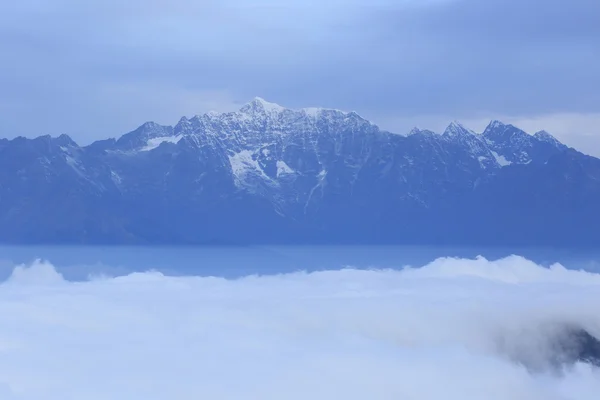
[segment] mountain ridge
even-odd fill
[[[148,122],[118,138],[97,141],[81,147],[66,135],[0,141],[0,241],[8,243],[107,243],[114,244],[289,243],[492,244],[496,245],[596,244],[591,225],[600,210],[600,160],[567,147],[545,131],[531,135],[511,125],[492,120],[482,133],[475,133],[454,120],[442,134],[414,128],[407,136],[386,132],[356,113],[324,108],[288,109],[257,97],[236,111],[183,117],[173,127]],[[548,231],[547,223],[553,220],[557,229]]]
[[[203,114],[197,114],[191,117],[182,116],[175,125],[163,125],[153,121],[146,121],[135,129],[118,137],[111,137],[97,140],[87,145],[80,147],[89,147],[94,145],[99,142],[112,141],[122,141],[126,137],[132,137],[137,133],[146,130],[163,130],[165,134],[164,136],[168,136],[167,132],[179,129],[184,130],[182,126],[189,126],[192,121],[197,121],[207,117],[213,118],[228,115],[232,115],[241,113],[254,112],[258,109],[266,107],[268,112],[304,112],[306,115],[316,117],[320,112],[338,113],[346,115],[354,115],[363,120],[371,124],[379,129],[377,125],[364,118],[354,111],[343,111],[338,109],[317,107],[307,107],[296,109],[287,108],[276,103],[270,102],[261,97],[257,96],[251,101],[243,105],[239,110],[230,112],[222,112],[210,111]],[[458,120],[452,120],[443,132],[439,133],[431,130],[414,127],[406,134],[384,130],[382,132],[404,136],[409,136],[412,134],[425,132],[440,135],[446,134],[455,129],[461,129],[477,135],[484,135],[487,130],[501,127],[515,129],[535,138],[541,141],[545,140],[562,146],[566,146],[548,132],[544,130],[539,131],[532,134],[523,131],[511,124],[506,124],[498,120],[491,120],[487,127],[480,133],[471,130],[467,128]],[[63,133],[58,136],[54,136],[46,134],[31,138],[19,136],[12,139],[0,138],[0,140],[7,140],[24,139],[33,140],[43,138],[56,139],[63,137],[78,145],[75,140],[68,135]]]

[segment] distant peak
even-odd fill
[[[507,125],[498,120],[492,120],[488,125],[488,127],[486,128],[493,129],[506,126]]]
[[[413,127],[408,134],[408,136],[416,135],[417,134],[421,133],[421,129],[417,127]]]
[[[453,136],[467,134],[473,134],[475,133],[466,128],[459,122],[455,120],[456,121],[452,121],[446,129],[444,133],[444,135],[449,136]]]
[[[253,100],[243,106],[240,110],[242,112],[283,112],[286,108],[278,104],[270,102],[260,97],[255,97]]]
[[[244,105],[239,111],[243,113],[250,113],[254,112],[263,113],[280,113],[285,111],[292,112],[299,112],[309,117],[316,118],[324,114],[335,113],[347,116],[359,117],[359,118],[363,119],[359,114],[354,111],[350,111],[350,112],[332,108],[315,107],[293,108],[284,107],[276,103],[270,102],[260,97],[255,97],[254,99]]]
[[[483,135],[489,139],[494,138],[500,137],[501,136],[506,132],[509,125],[506,124],[498,120],[492,120],[485,129],[483,133]]]
[[[530,135],[524,131],[510,124],[506,124],[496,120],[494,120],[484,129],[483,135],[488,139],[494,141],[504,138],[503,140],[507,138],[514,137],[529,137]]]
[[[76,144],[69,135],[65,134],[60,134],[62,135],[58,136],[57,141],[60,145],[69,146],[76,146]]]
[[[535,133],[534,136],[540,138],[550,138],[555,139],[553,135],[544,130],[542,130]]]
[[[251,102],[257,102],[263,104],[271,104],[273,103],[269,102],[263,98],[259,96],[255,96]]]
[[[34,141],[45,142],[49,142],[52,140],[52,136],[48,134],[44,134],[46,135],[41,135],[33,139]]]
[[[158,133],[163,133],[173,129],[171,128],[173,127],[161,125],[152,121],[150,121],[143,124],[131,133],[135,133],[143,135],[154,135]]]
[[[156,128],[161,126],[157,123],[153,121],[149,121],[144,123],[139,127],[142,128],[149,128],[151,129]]]
[[[540,141],[549,143],[559,148],[565,147],[565,145],[548,132],[544,130],[542,130],[537,132],[533,135],[536,139]]]
[[[426,129],[421,129],[417,127],[414,127],[408,134],[407,136],[422,135],[431,137],[432,136],[438,136],[438,134],[430,130]]]
[[[189,119],[185,116],[181,118],[177,124],[176,123],[175,129],[179,131],[183,129],[189,129],[189,128],[191,125],[190,119]]]

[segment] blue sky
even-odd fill
[[[440,130],[455,118],[478,131],[492,118],[516,124],[529,131],[544,129],[585,152],[600,155],[600,48],[600,3],[596,0],[289,0],[285,1],[197,0],[87,0],[21,0],[0,4],[0,137],[68,134],[84,145],[95,139],[118,136],[149,120],[172,125],[183,115],[232,110],[256,96],[290,107],[319,106],[353,110],[389,130],[403,134],[414,126]]]

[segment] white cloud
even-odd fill
[[[596,399],[600,386],[600,372],[586,364],[575,364],[560,374],[550,369],[550,359],[557,354],[556,344],[566,325],[577,326],[599,336],[600,275],[566,270],[557,265],[547,270],[517,256],[494,262],[484,260],[440,259],[422,269],[365,271],[347,270],[267,276],[251,276],[235,280],[206,277],[166,277],[158,273],[142,273],[75,283],[62,280],[48,264],[37,262],[30,268],[19,268],[0,288],[0,393],[12,399],[226,399],[474,399]]]

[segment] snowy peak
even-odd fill
[[[308,107],[297,109],[288,108],[276,103],[270,102],[260,97],[255,97],[254,99],[240,108],[238,112],[239,113],[255,117],[261,117],[268,116],[278,118],[282,114],[289,116],[287,117],[316,119],[338,117],[353,117],[361,120],[365,119],[355,112],[348,112],[336,109],[317,107]],[[205,114],[211,117],[218,117],[224,114]]]
[[[488,125],[484,131],[493,130],[500,128],[506,127],[506,124],[505,124],[500,121],[496,120],[492,120]]]
[[[512,125],[502,123],[498,121],[492,121],[484,131],[483,135],[487,141],[495,143],[498,145],[508,145],[514,149],[515,147],[522,148],[531,147],[532,143],[533,137],[524,131]]]
[[[419,134],[421,131],[421,129],[417,127],[413,127],[409,132],[407,136],[416,135],[414,134]]]
[[[260,97],[255,97],[253,100],[243,106],[240,110],[240,112],[245,113],[278,113],[282,112],[286,110],[286,108],[275,103],[269,102],[264,99]]]
[[[412,136],[420,134],[423,132],[420,128],[416,127],[415,127],[410,130],[410,132],[406,135],[408,136]]]
[[[156,143],[160,143],[159,138],[169,138],[174,136],[173,127],[160,125],[154,122],[146,122],[135,130],[124,135],[118,139],[116,145],[122,150],[139,150],[151,146],[157,147]]]
[[[112,149],[120,151],[136,153],[150,151],[171,144],[178,144],[177,148],[196,147],[201,144],[206,147],[206,151],[225,152],[232,155],[246,150],[254,154],[260,154],[261,149],[281,145],[290,141],[300,143],[304,146],[308,143],[315,143],[318,136],[338,144],[350,137],[355,141],[362,137],[381,132],[378,127],[356,113],[318,107],[293,109],[282,106],[259,97],[255,97],[235,112],[217,113],[207,113],[190,118],[182,117],[174,127],[161,125],[154,122],[147,122],[134,131],[122,136]],[[483,169],[515,163],[528,163],[535,159],[544,159],[548,153],[565,147],[546,131],[530,135],[515,127],[496,120],[491,121],[482,134],[475,133],[456,120],[451,122],[441,135],[425,129],[413,128],[406,137],[412,137],[411,141],[424,139],[430,142],[445,142],[455,148],[460,148],[480,163]],[[274,176],[276,168],[274,164],[266,169],[268,176]],[[240,165],[246,165],[248,160],[244,157]],[[538,151],[538,146],[547,147]]]
[[[440,138],[440,135],[430,130],[425,129],[421,129],[417,127],[415,127],[405,136],[410,137],[427,137],[435,140]]]
[[[548,143],[559,149],[563,149],[567,147],[552,135],[546,131],[542,130],[537,132],[533,135],[539,141]]]
[[[510,131],[514,128],[512,125],[505,124],[497,120],[492,120],[488,125],[483,132],[483,136],[489,139],[501,137],[503,136],[505,132]]]
[[[176,125],[175,124],[174,130],[174,134],[176,135],[180,135],[189,134],[193,132],[193,124],[191,120],[186,117],[182,117]]]
[[[567,147],[565,146],[544,130],[532,135],[512,125],[500,123],[499,121],[492,121],[485,130],[483,135],[492,150],[508,162],[515,164],[527,164],[533,162],[543,162],[558,151]]]
[[[510,142],[518,144],[532,145],[532,139],[549,144],[558,149],[566,148],[566,146],[545,130],[542,130],[531,135],[520,129],[512,125],[503,123],[496,120],[490,123],[483,133],[484,136],[489,140],[497,142]]]
[[[461,123],[457,121],[454,121],[450,123],[450,124],[445,130],[443,135],[447,137],[453,137],[469,135],[473,135],[476,134],[472,131],[464,127]]]
[[[446,129],[442,136],[442,138],[456,146],[462,147],[472,159],[476,161],[479,166],[482,170],[492,170],[498,168],[499,164],[481,135],[479,135],[465,127],[457,121],[453,121]]]

